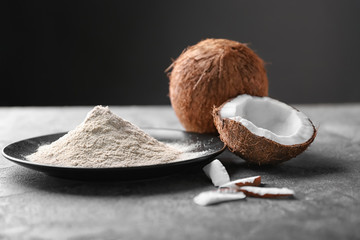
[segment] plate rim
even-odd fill
[[[64,135],[69,132],[59,132],[55,133],[47,134],[28,138],[12,142],[3,147],[1,152],[4,158],[17,164],[21,164],[43,167],[54,169],[62,169],[72,171],[74,170],[79,171],[113,171],[130,170],[128,171],[135,170],[141,170],[150,169],[156,167],[156,168],[169,167],[178,165],[182,165],[190,162],[193,163],[206,160],[203,158],[210,158],[219,155],[226,150],[226,145],[227,144],[223,143],[223,147],[219,150],[211,154],[196,158],[189,159],[178,161],[166,163],[149,165],[138,166],[122,167],[103,167],[99,168],[85,167],[63,166],[52,165],[42,164],[26,160],[19,159],[8,155],[5,153],[5,149],[12,145],[25,141],[53,135],[58,135],[62,134]],[[197,134],[211,135],[211,133],[202,133],[190,132],[182,130],[177,129],[165,128],[140,128],[143,130],[162,130],[180,132],[188,134]],[[220,142],[222,140],[219,138]]]

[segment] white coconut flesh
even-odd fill
[[[267,97],[257,97],[244,94],[245,95],[240,95],[224,104],[220,111],[220,117],[223,119],[227,118],[239,122],[252,133],[258,136],[264,137],[283,145],[293,145],[305,143],[314,135],[314,129],[312,123],[306,115],[299,111],[277,100]]]

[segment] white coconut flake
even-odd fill
[[[196,196],[193,199],[196,204],[203,206],[229,201],[239,200],[242,199],[246,198],[245,194],[241,192],[235,192],[217,191],[205,191],[207,192],[203,192]]]
[[[210,163],[203,167],[203,170],[208,177],[209,177],[214,185],[215,186],[220,186],[226,183],[230,182],[230,178],[228,173],[226,169],[221,162],[217,159],[215,159]]]
[[[241,187],[240,190],[243,191],[247,192],[260,196],[270,195],[275,197],[278,196],[290,196],[294,195],[294,191],[290,189],[286,188],[269,188],[250,186],[243,186],[245,187]]]
[[[229,182],[222,185],[219,187],[222,188],[238,189],[242,186],[259,186],[261,183],[261,176],[256,176],[252,177],[244,178]]]

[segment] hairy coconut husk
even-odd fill
[[[309,145],[313,142],[316,136],[317,132],[314,126],[310,120],[314,130],[312,137],[307,141],[305,143],[293,145],[283,145],[264,137],[255,135],[239,122],[226,118],[222,119],[220,115],[220,110],[222,106],[213,109],[214,123],[220,135],[221,140],[227,145],[228,149],[248,162],[259,165],[273,165],[292,159],[307,149]]]
[[[257,96],[267,96],[268,92],[268,81],[263,60],[256,55],[251,49],[244,44],[234,41],[223,39],[206,39],[193,46],[186,49],[172,64],[167,71],[172,70],[168,75],[170,80],[169,89],[169,95],[172,106],[179,120],[187,131],[203,133],[208,132],[216,132],[213,119],[212,112],[213,107],[220,105],[229,99],[241,94],[247,94]]]

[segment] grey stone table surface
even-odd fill
[[[193,203],[193,197],[203,191],[215,189],[201,170],[186,172],[164,178],[149,181],[127,182],[114,181],[106,182],[87,182],[56,178],[14,164],[0,156],[0,239],[360,239],[360,104],[342,104],[328,105],[302,105],[296,106],[311,118],[319,130],[317,138],[307,151],[296,158],[278,166],[264,168],[249,166],[242,160],[228,151],[218,156],[229,172],[231,179],[261,175],[266,186],[287,187],[296,191],[296,199],[276,200],[252,198],[206,207],[202,207]],[[4,147],[11,142],[36,136],[70,130],[80,123],[92,107],[0,107],[0,146]],[[124,107],[110,106],[113,112],[141,127],[147,127],[183,129],[170,106],[132,106]]]

